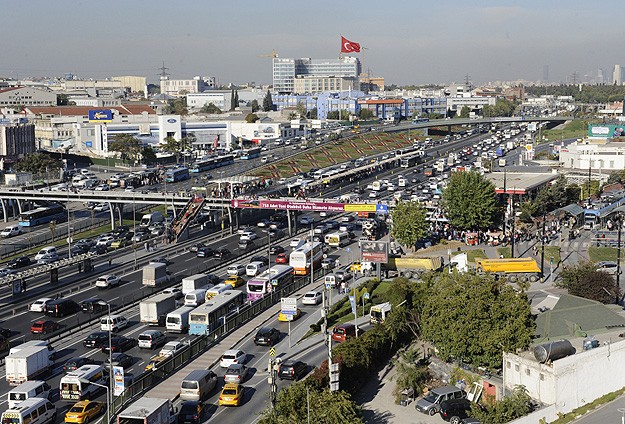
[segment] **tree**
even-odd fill
[[[430,341],[437,347],[440,356],[443,360],[458,359],[474,365],[495,369],[501,368],[502,352],[513,352],[517,349],[526,348],[531,342],[535,326],[531,313],[530,305],[524,291],[516,291],[514,287],[489,275],[464,274],[455,273],[441,275],[433,284],[424,302],[422,317],[422,338]]]
[[[296,106],[297,119],[298,118],[302,118],[306,117],[306,112],[307,112],[305,104],[301,102],[298,102]]]
[[[238,90],[235,91],[234,104],[234,108],[238,107],[239,105],[239,99]]]
[[[263,110],[267,112],[267,111],[271,111],[274,109],[274,105],[270,91],[268,90],[266,95],[263,100]]]
[[[141,154],[142,159],[145,164],[150,165],[155,164],[157,160],[157,158],[156,154],[154,150],[151,146],[144,146],[141,150],[140,154]]]
[[[373,118],[374,117],[374,113],[370,109],[364,108],[363,108],[359,110],[358,115],[361,120],[369,120]]]
[[[443,206],[447,217],[454,226],[459,229],[466,230],[486,229],[496,222],[499,206],[496,199],[495,186],[481,175],[479,173],[471,171],[472,172],[452,172],[447,186],[443,192]]]
[[[428,227],[426,221],[426,210],[417,202],[399,202],[394,209],[392,213],[392,217],[393,225],[391,231],[391,235],[403,245],[411,247],[414,250],[418,240],[424,238]]]
[[[596,264],[586,261],[569,266],[564,266],[560,274],[560,278],[556,284],[557,287],[566,288],[570,294],[601,302],[605,304],[613,303],[621,297],[621,290],[617,287],[613,276],[603,271],[597,271]]]
[[[516,385],[511,394],[500,401],[481,407],[474,405],[472,407],[471,416],[483,423],[503,423],[510,422],[516,419],[524,416],[531,412],[531,399],[525,386]]]
[[[132,160],[136,161],[141,150],[140,141],[135,137],[130,134],[116,134],[113,139],[114,140],[108,142],[108,150],[112,151],[119,152],[122,160],[132,159]]]
[[[393,391],[397,404],[400,399],[402,391],[406,389],[412,389],[414,393],[422,393],[426,382],[431,378],[426,364],[423,360],[418,349],[410,348],[405,351],[400,353],[399,358],[393,361],[396,369],[395,380],[396,387]]]
[[[459,116],[461,118],[469,118],[470,112],[470,108],[467,106],[463,106],[460,111]]]
[[[56,99],[57,97],[57,106],[64,106],[68,105],[69,101],[68,96],[65,94],[57,94]]]
[[[351,398],[349,394],[343,391],[331,392],[328,388],[316,388],[314,383],[306,380],[292,383],[278,392],[275,407],[266,409],[262,413],[258,424],[287,424],[311,422],[317,424],[358,424],[363,423],[359,407]]]
[[[231,104],[230,111],[232,111],[234,110],[236,106],[235,105],[235,91],[233,88],[231,91]]]
[[[257,121],[259,119],[257,115],[252,113],[251,113],[247,115],[246,114],[245,121],[249,123],[253,123]]]
[[[183,115],[187,115],[188,113],[186,97],[169,100],[167,106],[165,106],[164,111],[165,114]]]
[[[309,111],[307,115],[308,118],[311,119],[317,119],[318,117],[318,111],[317,107],[315,107]]]
[[[222,113],[221,109],[220,109],[212,103],[208,103],[203,106],[200,110],[201,113],[216,114],[220,114]]]
[[[37,152],[27,155],[22,158],[14,165],[14,169],[19,172],[28,172],[34,174],[40,174],[61,169],[63,165],[62,161],[44,153]]]
[[[251,107],[252,113],[254,113],[258,111],[259,109],[259,104],[257,100],[255,99],[253,100],[252,100],[250,105]]]

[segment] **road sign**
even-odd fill
[[[345,250],[346,252],[350,252],[351,250],[351,248],[350,247],[346,247]]]
[[[363,298],[367,300],[371,297],[370,296],[368,292],[364,292],[363,294]]]
[[[297,299],[295,298],[281,298],[281,310],[282,314],[287,315],[293,315],[297,313]]]
[[[276,351],[274,347],[271,347],[269,351],[269,355],[273,357],[277,356],[276,355]]]

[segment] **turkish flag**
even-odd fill
[[[354,42],[350,41],[349,40],[342,36],[341,37],[341,52],[344,53],[360,52],[361,47],[359,43]]]

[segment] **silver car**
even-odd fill
[[[226,371],[224,378],[225,383],[242,383],[246,378],[249,368],[242,364],[231,364]]]

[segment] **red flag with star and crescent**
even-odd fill
[[[361,48],[359,43],[353,42],[349,40],[342,36],[341,37],[341,53],[345,53],[360,52]]]

